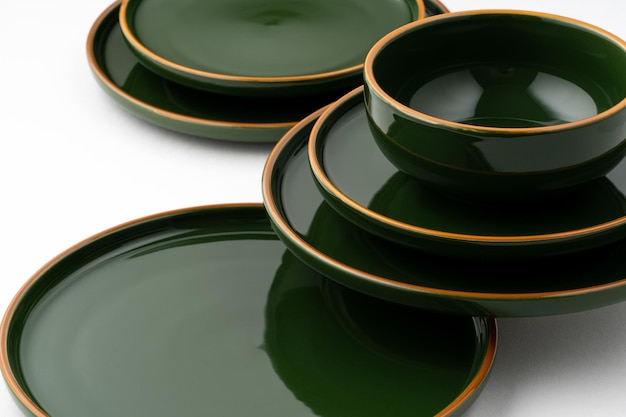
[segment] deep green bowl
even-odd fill
[[[604,175],[626,155],[626,42],[603,30],[583,22],[564,17],[535,12],[508,10],[482,10],[451,13],[409,24],[393,31],[377,42],[367,55],[364,68],[365,96],[369,123],[375,139],[385,156],[400,169],[430,186],[465,198],[495,200],[517,200],[540,197],[573,187]]]
[[[362,82],[363,61],[369,49],[381,37],[393,29],[424,17],[426,12],[423,0],[386,0],[373,2],[369,0],[305,0],[301,1],[279,0],[269,2],[264,0],[123,0],[120,11],[120,26],[131,49],[145,66],[167,79],[195,88],[217,93],[240,96],[291,97],[334,91],[355,87]]]

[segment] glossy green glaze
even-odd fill
[[[300,1],[282,0],[271,1],[257,0],[123,0],[120,15],[120,24],[130,46],[141,61],[152,70],[179,83],[215,92],[248,96],[294,96],[357,86],[362,80],[362,63],[369,49],[382,36],[401,25],[420,19],[424,16],[423,0],[304,0]]]
[[[63,417],[158,416],[196,417],[201,415],[362,417],[457,415],[470,405],[486,378],[495,354],[495,320],[437,314],[379,300],[332,283],[297,260],[275,236],[262,205],[229,205],[186,209],[134,221],[88,239],[52,261],[26,284],[9,308],[2,325],[1,369],[20,402],[35,416]]]
[[[367,104],[375,139],[387,157],[401,169],[433,187],[473,199],[518,200],[544,196],[554,191],[575,186],[606,174],[626,153],[626,42],[598,28],[566,18],[531,12],[501,11],[471,11],[444,15],[406,26],[387,35],[374,46],[368,55],[364,71]]]
[[[438,0],[424,0],[425,17],[430,17],[441,14],[445,13],[449,13],[448,9],[443,3]]]
[[[584,184],[569,193],[546,199],[502,204],[480,204],[452,198],[434,191],[417,180],[397,169],[379,150],[369,128],[361,87],[330,106],[313,129],[309,145],[309,158],[316,183],[328,203],[342,215],[362,228],[388,239],[434,253],[471,258],[507,259],[516,258],[543,257],[583,250],[606,244],[623,237],[626,230],[626,185],[623,180],[626,175],[626,160],[618,165],[609,175]]]
[[[171,82],[145,68],[132,53],[125,42],[118,24],[119,2],[115,2],[94,23],[87,42],[87,53],[92,71],[101,87],[115,100],[131,113],[154,124],[183,133],[221,140],[255,142],[275,142],[303,117],[338,98],[340,93],[310,96],[288,99],[245,99],[203,92]]]
[[[354,289],[396,302],[449,313],[511,317],[550,315],[579,311],[600,307],[626,300],[626,240],[596,249],[567,256],[552,257],[536,261],[523,259],[518,261],[471,260],[439,256],[390,242],[367,232],[338,214],[324,199],[317,189],[308,163],[307,142],[318,112],[295,127],[278,143],[270,155],[263,176],[263,193],[266,209],[278,235],[295,255],[324,275]]]

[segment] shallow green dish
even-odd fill
[[[548,315],[581,311],[608,305],[626,300],[626,241],[622,241],[593,250],[539,260],[499,261],[489,260],[472,260],[444,257],[393,243],[369,233],[347,220],[326,203],[316,186],[308,161],[307,146],[309,135],[317,118],[323,112],[319,111],[304,120],[287,134],[275,147],[268,159],[263,175],[263,193],[266,209],[278,235],[293,253],[322,274],[347,286],[384,299],[428,309],[461,314],[516,317]]]
[[[321,91],[332,91],[358,86],[362,81],[363,62],[368,51],[377,40],[397,27],[423,18],[425,13],[424,0],[303,0],[299,1],[279,0],[269,2],[264,0],[122,0],[119,18],[122,31],[130,47],[145,66],[169,79],[197,88],[227,94],[246,96],[300,96]]]
[[[145,68],[131,52],[124,40],[118,21],[120,2],[116,2],[104,11],[94,23],[87,39],[87,54],[90,66],[100,86],[117,102],[133,114],[155,124],[175,131],[198,136],[231,141],[262,142],[275,142],[302,118],[338,98],[341,94],[318,95],[289,99],[248,99],[232,97],[200,91],[171,82]]]
[[[493,319],[441,315],[391,303],[363,295],[323,278],[289,253],[275,235],[261,204],[199,207],[160,214],[123,224],[79,243],[44,266],[20,290],[8,308],[0,327],[0,369],[12,393],[27,415],[42,417],[178,416],[283,416],[364,417],[458,415],[474,401],[487,377],[495,355],[497,330]]]
[[[346,218],[370,232],[403,244],[439,254],[471,258],[507,259],[551,256],[593,248],[622,238],[626,229],[626,185],[622,180],[626,175],[626,161],[621,162],[609,175],[582,185],[573,192],[546,199],[503,204],[469,202],[451,198],[436,192],[396,168],[379,150],[369,129],[362,88],[358,88],[331,105],[314,126],[309,143],[308,154],[316,184],[329,204]]]

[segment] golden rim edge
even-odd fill
[[[477,391],[481,389],[482,385],[486,380],[494,363],[497,347],[498,337],[497,324],[495,318],[484,318],[487,323],[488,340],[486,344],[487,348],[478,371],[460,394],[445,408],[438,413],[435,417],[446,417],[454,415],[459,408],[463,406],[466,401],[474,397]]]

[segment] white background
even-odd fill
[[[94,20],[110,4],[109,0],[5,1],[0,4],[0,138],[0,219],[2,232],[0,242],[0,310],[4,311],[14,293],[42,264],[69,246],[101,230],[144,215],[188,206],[235,202],[261,202],[261,171],[272,145],[219,142],[182,135],[150,125],[125,112],[97,86],[88,67],[85,52],[86,36]],[[499,320],[499,352],[489,382],[468,415],[476,416],[626,416],[626,302],[594,311],[555,317]],[[448,0],[444,2],[452,11],[485,8],[527,9],[554,13],[585,20],[626,38],[626,3],[616,0]],[[5,388],[0,388],[0,417],[16,417],[21,415]]]

